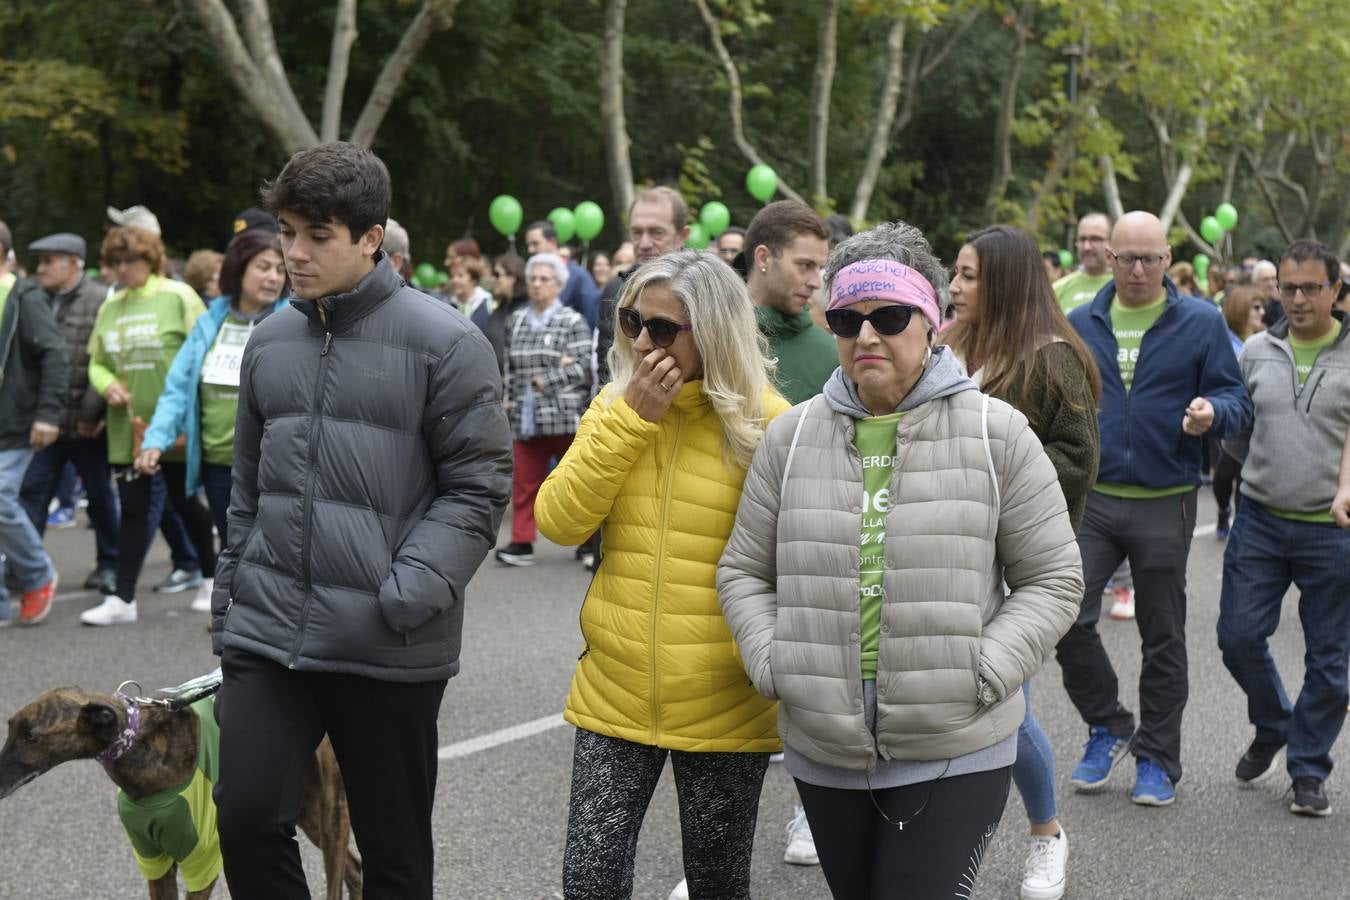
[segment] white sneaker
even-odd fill
[[[1110,618],[1117,620],[1133,620],[1135,616],[1135,593],[1132,588],[1118,587],[1113,590],[1114,602],[1109,614]]]
[[[1058,900],[1064,896],[1066,885],[1066,869],[1068,850],[1066,833],[1061,826],[1060,834],[1056,836],[1033,836],[1030,851],[1025,864],[1025,872],[1020,895],[1023,900]]]
[[[137,607],[135,601],[128,603],[115,595],[107,595],[100,605],[85,611],[80,616],[81,622],[86,625],[99,626],[105,626],[133,624],[137,621]]]
[[[783,858],[786,863],[797,865],[819,865],[819,860],[811,830],[803,807],[795,806],[794,818],[785,828],[787,843]]]
[[[211,601],[214,584],[214,578],[204,578],[200,587],[199,587],[190,607],[193,612],[211,612]]]
[[[668,900],[690,900],[690,896],[687,881],[687,879],[682,879],[675,887],[670,894]]]
[[[784,763],[784,751],[780,751],[775,753],[771,753],[768,760],[769,764]]]

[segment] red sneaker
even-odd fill
[[[22,596],[19,620],[20,625],[35,625],[43,621],[48,615],[51,609],[59,578],[54,574],[52,579],[44,585],[36,589],[24,592]]]

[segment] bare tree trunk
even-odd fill
[[[1178,210],[1176,217],[1176,222],[1187,234],[1191,241],[1201,248],[1202,252],[1222,261],[1227,257],[1220,246],[1212,245],[1201,236],[1190,223],[1182,211]]]
[[[1065,176],[1074,144],[1076,127],[1071,120],[1061,131],[1046,168],[1046,172],[1036,193],[1029,204],[1023,227],[1033,234],[1038,233],[1041,219],[1044,214],[1044,208],[1059,189],[1059,185]]]
[[[1117,220],[1124,215],[1124,211],[1119,189],[1118,179],[1114,167],[1113,157],[1109,154],[1102,154],[1098,160],[1102,171],[1102,184],[1107,210],[1113,221]]]
[[[854,193],[848,217],[859,223],[866,218],[867,212],[891,138],[891,130],[895,119],[902,81],[904,44],[908,20],[902,15],[896,17],[888,32],[886,44],[886,72],[878,104],[876,120],[865,163]]]
[[[349,66],[351,48],[357,37],[356,22],[356,0],[339,0],[337,6],[320,128],[320,138],[324,143],[338,140],[340,132],[342,104]]]
[[[630,152],[630,140],[627,132],[624,105],[624,23],[627,0],[606,0],[602,49],[600,60],[599,85],[600,112],[608,172],[614,201],[620,212],[621,218],[626,222],[633,198],[633,181]]]
[[[809,176],[808,190],[813,204],[819,209],[828,207],[827,164],[830,108],[837,53],[837,25],[840,0],[819,0],[817,36],[817,53],[811,88],[809,131]]]
[[[1025,59],[1029,24],[1026,20],[1035,15],[1030,2],[1017,7],[1010,26],[1013,31],[1013,44],[1001,93],[999,110],[996,124],[994,150],[994,170],[985,204],[985,223],[999,222],[999,208],[1006,195],[1012,167],[1011,156],[1011,139],[1012,121],[1015,115],[1020,76]]]
[[[459,0],[423,0],[422,5],[383,67],[349,138],[352,143],[369,147],[379,128],[405,75],[423,49],[433,33],[450,29]]]
[[[743,156],[754,165],[765,164],[763,159],[746,137],[743,124],[742,109],[742,91],[740,79],[735,63],[722,40],[718,23],[705,0],[693,0],[707,27],[714,50],[721,63],[728,82],[729,110],[733,139]],[[787,184],[781,173],[778,173],[778,191],[790,199],[805,203],[801,195]]]
[[[294,93],[287,77],[276,46],[267,0],[240,0],[240,17],[243,23],[245,40],[265,80],[269,83],[288,114],[304,122],[309,126],[309,120]]]
[[[1170,184],[1168,195],[1158,216],[1166,233],[1176,217],[1194,171],[1192,157],[1194,150],[1185,150],[1178,166],[1175,160],[1175,144],[1163,119],[1150,115],[1157,138],[1160,158],[1164,175]],[[1201,114],[1194,120],[1195,140],[1193,146],[1204,146],[1207,130],[1207,119]]]

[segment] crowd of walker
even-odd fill
[[[1239,783],[1288,774],[1293,814],[1327,816],[1330,750],[1346,718],[1350,623],[1350,348],[1346,269],[1322,243],[1296,241],[1275,260],[1210,270],[1206,286],[1173,258],[1162,223],[1148,212],[1085,215],[1077,227],[1078,269],[1065,274],[1025,231],[999,224],[973,231],[946,267],[915,224],[885,223],[859,233],[794,201],[773,202],[706,252],[687,250],[689,209],[672,188],[640,190],[628,213],[629,243],[579,262],[546,220],[525,228],[526,254],[486,259],[470,237],[447,247],[448,293],[412,287],[409,234],[390,218],[389,172],[371,151],[340,142],[297,153],[238,220],[223,254],[200,250],[172,277],[157,218],[146,208],[111,209],[94,276],[84,238],[60,232],[19,247],[0,222],[0,343],[0,548],[7,566],[0,615],[22,627],[44,621],[58,585],[42,531],[70,523],[81,483],[97,551],[86,587],[106,596],[79,618],[87,626],[134,626],[140,570],[157,529],[171,543],[175,569],[156,591],[192,591],[222,665],[219,774],[214,789],[226,882],[235,897],[309,897],[294,834],[305,760],[326,733],[341,765],[370,897],[431,898],[438,707],[458,664],[466,586],[490,552],[504,566],[532,566],[537,534],[568,547],[595,573],[580,607],[580,653],[564,714],[576,731],[561,887],[567,899],[630,897],[639,829],[668,756],[677,788],[685,876],[670,898],[747,898],[760,791],[771,762],[781,762],[800,797],[783,858],[820,867],[835,898],[968,897],[1013,784],[1023,798],[1029,834],[1022,898],[1053,900],[1066,892],[1070,839],[1057,811],[1054,752],[1033,714],[1031,679],[1053,652],[1088,739],[1069,785],[1100,792],[1122,758],[1134,758],[1133,802],[1154,808],[1173,804],[1182,781],[1181,728],[1187,699],[1186,570],[1201,484],[1212,481],[1224,554],[1217,638],[1224,664],[1248,700],[1250,746],[1232,748]],[[1127,708],[1097,627],[1102,611],[1136,621],[1141,640],[1138,714]],[[1292,701],[1267,648],[1289,585],[1297,584],[1307,672]],[[511,537],[493,551],[507,506]]]

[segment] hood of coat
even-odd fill
[[[948,346],[940,345],[934,348],[923,373],[918,381],[897,407],[895,412],[906,412],[932,400],[969,390],[978,390],[978,386],[966,374],[963,367]],[[858,395],[856,384],[845,375],[841,367],[836,369],[824,388],[825,399],[834,411],[857,419],[870,418],[873,414],[867,410]]]
[[[755,312],[758,327],[761,333],[772,342],[791,337],[815,326],[808,308],[795,316],[789,318],[775,308],[757,306]]]

